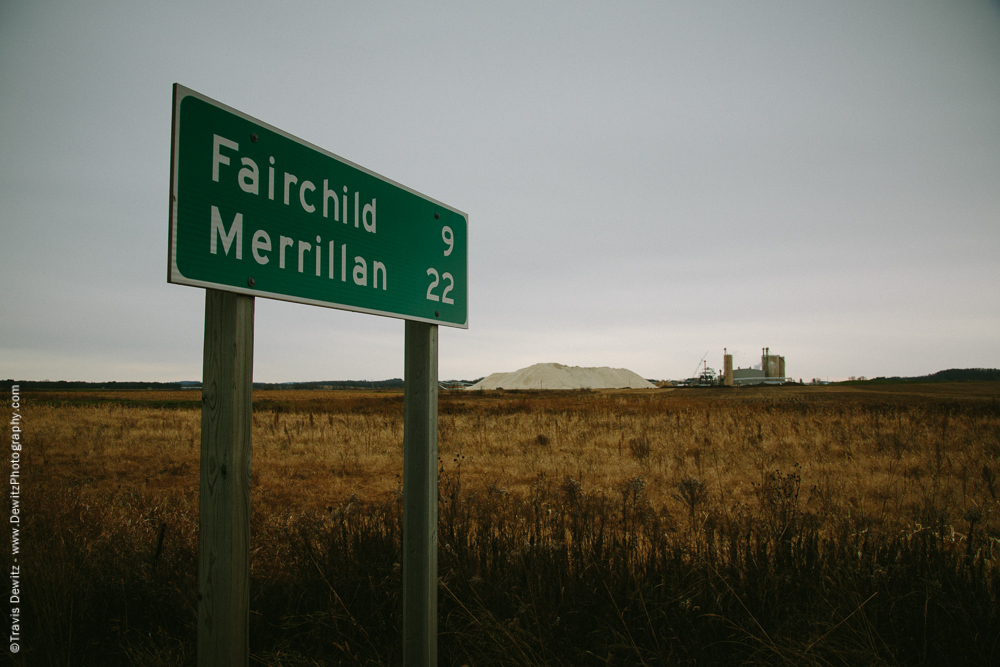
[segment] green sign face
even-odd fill
[[[169,261],[168,282],[451,326],[467,329],[467,215],[179,85],[174,84]]]

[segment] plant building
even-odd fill
[[[724,361],[723,382],[724,386],[738,386],[768,384],[780,384],[787,381],[785,367],[785,357],[770,354],[769,348],[765,347],[762,351],[761,363],[758,367],[748,368],[733,368],[732,355],[724,350]]]

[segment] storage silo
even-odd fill
[[[784,357],[776,355],[770,355],[769,348],[763,348],[762,357],[762,363],[761,367],[764,373],[764,377],[770,379],[774,379],[783,381],[785,376]]]
[[[733,357],[724,347],[724,386],[734,386],[733,371]]]

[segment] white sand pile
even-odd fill
[[[499,389],[518,390],[533,389],[632,388],[657,388],[635,373],[627,369],[603,367],[571,367],[556,363],[540,363],[509,373],[493,373],[468,389]]]

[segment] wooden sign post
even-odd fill
[[[248,664],[250,502],[254,297],[208,289],[206,295],[202,402],[199,531],[198,666],[241,667]]]
[[[405,327],[404,372],[404,463],[403,578],[403,664],[409,667],[431,667],[437,665],[437,566],[438,488],[437,465],[438,435],[438,325],[407,321]]]

